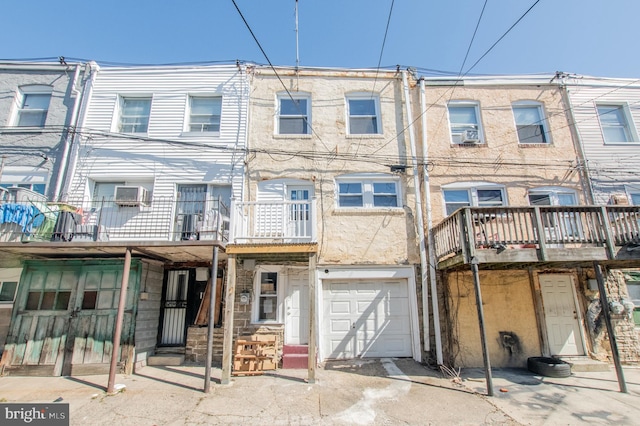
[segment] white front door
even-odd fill
[[[412,345],[408,285],[406,280],[324,280],[323,285],[322,348],[323,358],[344,359],[359,357],[412,357]]]
[[[577,356],[584,355],[584,348],[577,311],[572,276],[563,274],[545,274],[539,276],[543,302],[545,319],[551,355]]]
[[[301,271],[289,270],[287,277],[287,294],[285,302],[285,344],[298,345],[308,344],[309,320],[309,295],[308,291],[309,285],[308,271]]]
[[[312,188],[305,186],[288,186],[288,201],[296,203],[289,206],[289,219],[288,217],[289,228],[287,231],[287,236],[294,238],[307,238],[311,237],[311,216],[310,205],[307,203],[310,199],[310,195]]]

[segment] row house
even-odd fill
[[[62,188],[74,129],[76,125],[86,73],[85,64],[69,63],[62,60],[58,63],[0,63],[0,157],[0,244],[18,240],[23,231],[27,229],[40,204],[47,200],[55,200]],[[12,256],[0,255],[0,353],[4,348],[14,301],[23,268],[22,262]]]
[[[166,346],[183,358],[189,325],[208,325],[209,310],[215,324],[220,325],[221,304],[218,284],[224,279],[224,257],[221,251],[229,237],[230,202],[233,197],[242,198],[246,136],[248,85],[244,64],[195,67],[155,67],[103,68],[89,63],[90,72],[68,162],[67,178],[55,203],[40,203],[37,214],[22,231],[18,241],[3,244],[3,253],[18,260],[23,268],[3,360],[4,369],[10,373],[66,375],[112,371],[114,359],[120,369],[128,372],[146,363]],[[213,293],[214,310],[201,301]]]
[[[580,147],[576,143],[570,106],[563,82],[551,76],[471,77],[455,80],[431,78],[419,81],[421,121],[426,157],[424,183],[431,195],[427,208],[433,221],[430,250],[437,269],[438,294],[442,327],[444,363],[467,367],[526,367],[528,358],[543,355],[569,358],[575,363],[593,358],[606,360],[613,355],[605,338],[605,305],[615,304],[614,322],[617,330],[628,329],[633,306],[618,290],[620,268],[637,266],[638,259],[627,248],[638,242],[638,210],[614,206],[592,205],[590,181],[585,179]],[[622,359],[627,362],[638,362],[640,351],[635,333],[619,332],[618,336]],[[599,286],[606,286],[610,300],[602,303]],[[592,129],[599,124],[583,117],[585,126]]]

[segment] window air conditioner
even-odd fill
[[[148,206],[150,205],[150,199],[148,190],[146,188],[139,186],[116,186],[115,191],[115,204],[125,207]]]
[[[616,205],[629,205],[629,201],[627,196],[626,194],[622,194],[616,193],[618,194],[614,194],[610,195],[610,197],[609,204]]]
[[[461,143],[479,143],[480,141],[478,134],[478,130],[474,129],[468,129],[461,132]]]

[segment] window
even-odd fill
[[[624,106],[620,105],[598,105],[597,110],[605,144],[606,143],[627,142],[635,141],[629,125],[628,115]]]
[[[640,205],[640,192],[635,192],[637,193],[630,192],[629,195],[631,202],[631,204],[636,206]]]
[[[191,96],[190,101],[189,132],[219,132],[220,128],[222,97],[195,97]]]
[[[15,187],[24,188],[44,195],[46,188],[46,184],[42,183],[8,183],[4,182],[0,184],[0,187],[6,188]]]
[[[151,98],[122,98],[120,119],[119,132],[124,133],[146,133],[148,129],[149,118],[151,105]]]
[[[474,102],[455,101],[448,104],[448,109],[452,142],[455,143],[475,143],[482,142],[482,135],[479,117],[479,111],[478,104]]]
[[[13,302],[14,300],[18,283],[17,281],[0,281],[0,302]]]
[[[258,291],[258,310],[257,321],[271,321],[273,322],[278,320],[278,280],[279,276],[278,272],[268,271],[260,271],[258,275],[259,276]]]
[[[576,237],[580,236],[582,232],[581,219],[575,212],[568,212],[542,211],[542,217],[543,225],[548,236],[559,237],[563,236],[572,237]],[[577,205],[577,198],[574,191],[561,188],[554,188],[542,189],[538,189],[530,190],[528,196],[530,205],[535,206],[570,206]]]
[[[21,87],[18,98],[18,107],[15,122],[15,126],[20,127],[44,127],[48,111],[51,98],[51,88],[48,86]]]
[[[352,95],[347,98],[348,117],[349,125],[349,134],[377,134],[381,133],[379,127],[378,98],[370,94],[363,95]]]
[[[398,185],[397,180],[383,175],[378,176],[364,176],[360,178],[356,176],[344,177],[337,180],[338,206],[342,208],[375,208],[398,207]]]
[[[519,142],[523,144],[532,143],[547,143],[547,133],[545,127],[545,121],[543,113],[542,106],[536,103],[530,102],[519,102],[512,105],[516,125]]]
[[[529,201],[531,206],[542,205],[572,206],[577,204],[577,199],[574,191],[563,189],[537,189],[529,191],[528,195]]]
[[[302,95],[293,95],[291,96],[282,94],[278,99],[278,134],[310,134],[310,98]]]
[[[496,207],[505,205],[505,198],[504,189],[491,184],[490,185],[474,186],[467,187],[463,184],[447,185],[443,190],[443,194],[445,202],[445,207],[446,215],[450,215],[458,209],[462,207],[472,206],[485,207]]]

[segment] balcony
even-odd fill
[[[530,264],[538,262],[583,263],[598,261],[640,261],[640,206],[538,206],[534,207],[506,207],[488,208],[466,207],[456,211],[432,229],[435,243],[435,253],[439,269],[455,268],[475,261],[481,264]]]
[[[300,244],[316,242],[316,200],[304,200],[298,201],[249,202],[231,201],[231,223],[230,242],[237,244]]]
[[[168,197],[156,197],[152,199],[126,200],[103,199],[99,200],[78,200],[70,199],[63,202],[50,202],[40,194],[19,188],[9,188],[0,201],[0,238],[5,252],[53,256],[74,253],[94,254],[104,256],[114,256],[122,252],[122,247],[135,247],[160,260],[194,262],[211,260],[211,245],[223,247],[228,241],[230,225],[228,207],[218,199],[178,200]],[[175,246],[181,246],[181,250],[175,250]]]

